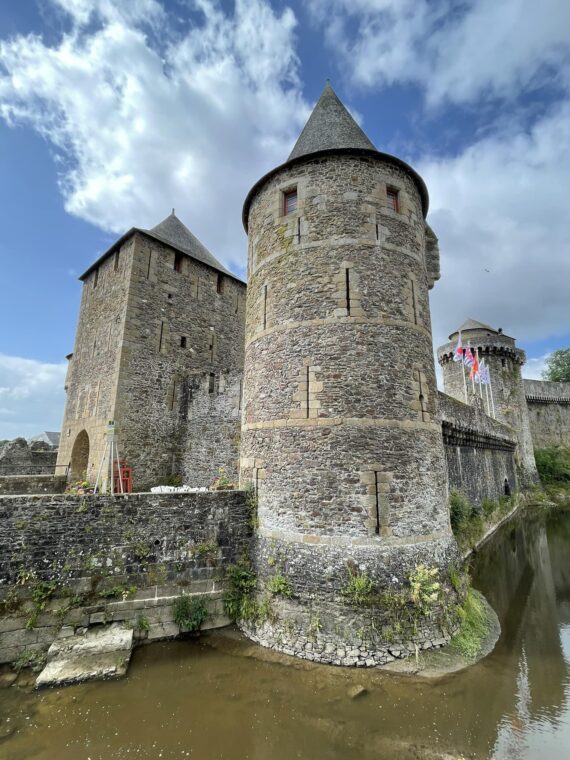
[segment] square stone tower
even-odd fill
[[[191,485],[206,486],[223,465],[233,477],[237,477],[245,314],[245,284],[222,266],[173,213],[151,230],[131,228],[81,276],[83,290],[74,351],[70,356],[66,384],[67,398],[57,465],[69,465],[71,477],[94,481],[104,450],[108,420],[115,421],[120,456],[132,466],[136,489],[156,483],[157,478],[175,474]]]

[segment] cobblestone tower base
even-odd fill
[[[244,630],[261,644],[316,660],[348,665],[373,665],[415,650],[415,646],[442,645],[450,632],[437,615],[402,633],[389,605],[360,606],[347,602],[346,587],[355,576],[369,578],[378,592],[405,590],[409,573],[420,563],[439,568],[442,582],[457,554],[449,523],[445,463],[441,431],[436,415],[436,385],[433,360],[428,291],[437,276],[437,241],[423,220],[428,197],[421,179],[406,165],[371,148],[349,149],[343,147],[296,156],[261,180],[249,194],[243,214],[249,237],[248,285],[241,463],[241,484],[252,483],[257,492],[259,527],[254,557],[258,576],[258,601],[271,600],[272,615],[262,622],[243,623]],[[286,199],[293,190],[297,196],[296,209],[287,214]]]

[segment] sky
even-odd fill
[[[175,207],[177,215],[224,264],[241,277],[245,275],[246,239],[241,224],[241,207],[248,190],[260,176],[286,159],[327,79],[378,149],[406,160],[425,178],[430,194],[429,222],[440,239],[442,277],[431,294],[434,346],[440,345],[468,317],[502,328],[528,353],[523,376],[538,378],[550,351],[570,345],[570,231],[567,194],[570,175],[570,3],[565,0],[315,0],[284,2],[278,0],[1,0],[0,15],[0,439],[60,429],[64,400],[65,355],[72,351],[81,290],[78,275],[131,226],[153,227]]]

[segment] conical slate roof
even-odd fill
[[[490,326],[475,320],[469,318],[455,331],[449,336],[450,339],[457,334],[474,330],[483,330],[495,334],[499,332]]]
[[[358,125],[335,93],[328,81],[316,105],[287,160],[289,161],[298,157],[325,150],[338,149],[356,149],[377,150],[373,144]]]
[[[195,259],[216,269],[222,272],[232,275],[208,250],[177,217],[173,209],[170,215],[150,230],[142,230],[146,233],[158,239],[191,256]]]

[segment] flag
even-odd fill
[[[483,359],[480,364],[479,371],[479,378],[478,383],[485,385],[490,385],[490,370],[485,363],[485,360]]]
[[[453,355],[453,362],[462,362],[464,355],[464,349],[462,345],[461,333],[459,333],[458,342]]]
[[[468,349],[464,349],[464,359],[463,359],[465,367],[471,367],[473,366],[474,356],[472,351],[470,347],[466,348]]]
[[[479,374],[479,364],[477,352],[476,351],[473,355],[472,368],[471,366],[470,378],[475,381],[479,382],[478,378]]]

